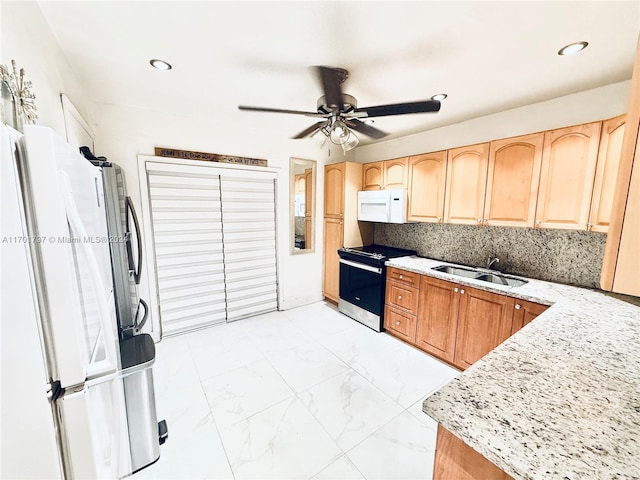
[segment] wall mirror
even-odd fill
[[[316,161],[294,158],[290,158],[290,236],[291,254],[313,253],[315,248],[315,205]]]

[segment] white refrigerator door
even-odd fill
[[[2,124],[2,143],[0,181],[0,228],[2,239],[0,246],[0,278],[1,290],[0,313],[0,362],[2,383],[0,405],[1,446],[0,453],[0,478],[23,479],[49,479],[62,477],[57,440],[51,406],[47,398],[48,373],[43,355],[38,327],[39,322],[34,285],[30,273],[30,261],[18,178],[13,151],[15,145],[12,132]]]
[[[33,237],[32,242],[46,348],[53,362],[51,377],[60,379],[63,388],[83,384],[85,380],[117,372],[119,365],[119,352],[113,288],[101,171],[85,159],[51,130],[43,127],[26,126],[24,141],[24,174],[28,191],[29,233]]]

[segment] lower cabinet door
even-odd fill
[[[539,315],[549,308],[548,306],[532,302],[521,300],[515,300],[512,330],[512,334],[514,334],[520,329],[529,323]]]
[[[386,330],[393,335],[398,337],[410,343],[415,343],[416,333],[416,317],[407,313],[398,311],[388,305],[385,308],[384,322]]]
[[[515,302],[514,298],[468,287],[460,287],[460,300],[458,322],[455,349],[454,364],[462,369],[466,369],[505,340],[511,335]]]
[[[325,218],[324,223],[324,263],[323,292],[325,297],[337,303],[339,299],[339,258],[337,250],[343,246],[344,230],[342,219],[336,218]]]
[[[456,345],[456,334],[458,318],[458,312],[460,297],[460,286],[450,282],[422,275],[420,282],[419,304],[417,322],[416,345],[420,348],[449,362],[453,362]]]

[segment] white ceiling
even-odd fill
[[[449,95],[439,113],[377,118],[374,126],[390,133],[392,138],[628,79],[629,80],[640,27],[640,1],[486,2],[482,1],[362,2],[275,2],[159,1],[57,2],[38,2],[79,80],[94,102],[128,105],[218,121],[224,119],[230,128],[269,129],[274,136],[290,137],[316,120],[307,117],[237,111],[238,104],[313,111],[321,91],[310,65],[339,66],[351,71],[343,90],[357,98],[359,107],[425,99],[444,91]],[[589,41],[589,48],[574,56],[562,57],[555,54],[561,46],[579,40]],[[156,71],[148,63],[152,57],[168,61],[175,67],[169,72]]]

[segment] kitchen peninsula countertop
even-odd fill
[[[435,266],[450,263],[412,256],[389,260],[387,265],[526,300],[551,305],[544,313],[424,401],[422,410],[475,450],[516,479],[640,479],[640,308],[593,290],[529,279],[527,284],[519,287],[500,286],[430,270]]]

